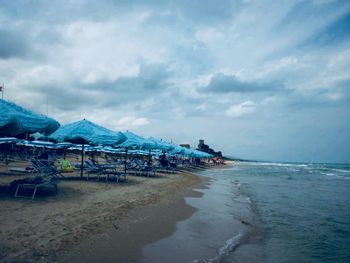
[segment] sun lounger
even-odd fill
[[[155,161],[154,168],[157,172],[164,173],[175,173],[176,169],[176,167],[172,165],[168,165],[170,164],[168,163],[165,165],[158,161]]]
[[[37,173],[38,172],[41,175],[55,177],[63,177],[63,176],[60,171],[59,171],[55,165],[46,160],[33,159],[31,162],[33,167]]]
[[[148,177],[152,176],[151,175],[155,176],[156,174],[156,173],[153,166],[152,165],[148,165],[142,164],[138,167],[137,173],[138,171],[139,175],[144,175]]]
[[[18,173],[32,173],[33,171],[33,169],[29,167],[21,168],[23,167],[11,167],[13,168],[9,168],[10,173],[11,172]]]
[[[33,200],[34,200],[35,197],[39,188],[48,187],[53,187],[55,191],[56,195],[58,191],[57,184],[60,182],[56,179],[50,178],[51,179],[46,179],[40,176],[35,176],[37,177],[32,177],[19,180],[16,180],[11,183],[11,188],[16,188],[15,194],[15,198],[20,197],[25,198],[29,198]],[[31,195],[23,195],[25,189],[33,189],[33,191]]]
[[[118,170],[118,166],[113,164],[109,164],[101,165],[94,163],[89,160],[85,162],[85,163],[87,167],[87,179],[88,181],[91,174],[95,174],[97,177],[98,182],[103,175],[105,177],[105,181],[112,180],[117,182],[118,183],[123,176],[125,181],[126,181],[126,173],[122,172]]]
[[[129,164],[128,162],[128,169],[134,171],[135,171],[135,175],[144,175],[148,177],[152,176],[151,175],[155,176],[156,173],[155,172],[153,165],[141,162],[143,161],[139,159],[133,159],[135,160],[131,160]]]

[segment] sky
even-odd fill
[[[350,162],[350,2],[333,0],[296,0],[292,1],[236,0],[209,1],[205,0],[143,0],[95,1],[89,0],[35,1],[0,0],[0,82],[5,84],[4,98],[39,113],[46,114],[64,124],[85,118],[116,131],[129,130],[146,137],[152,136],[177,143],[187,143],[196,148],[199,139],[204,139],[210,146],[228,156],[258,160],[304,162]]]

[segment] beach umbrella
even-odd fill
[[[172,150],[176,147],[174,144],[169,143],[162,140],[157,139],[153,137],[150,137],[148,140],[152,141],[155,145],[154,148],[157,149],[167,152],[171,151]]]
[[[128,150],[129,148],[134,149],[134,148],[142,150],[148,150],[149,152],[149,159],[151,159],[151,149],[153,149],[156,145],[153,141],[146,139],[141,136],[136,134],[129,131],[127,131],[123,133],[127,138],[128,139],[117,147],[120,147],[125,148],[125,165],[124,170],[126,174],[127,166]]]
[[[126,140],[126,136],[119,132],[119,133],[114,132],[106,128],[85,119],[65,125],[63,125],[57,130],[48,137],[57,142],[69,142],[77,144],[82,144],[82,148],[81,169],[81,178],[83,175],[84,153],[84,145],[87,144],[96,146],[100,145],[104,146],[109,145],[113,146],[121,143]]]
[[[41,114],[37,114],[29,110],[10,102],[0,99],[0,137],[22,137],[28,134],[38,132],[45,134],[49,134],[55,131],[60,126],[57,121]]]
[[[154,148],[155,147],[155,143],[153,141],[149,140],[146,139],[141,136],[136,134],[129,131],[123,132],[127,139],[122,144],[118,145],[118,147],[127,148],[135,148],[143,150],[150,150]]]

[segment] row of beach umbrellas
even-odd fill
[[[75,122],[69,124],[61,125],[55,120],[46,116],[34,113],[31,111],[15,104],[4,100],[0,100],[0,137],[20,137],[18,138],[28,137],[28,134],[35,134],[35,135],[57,143],[63,143],[67,142],[82,145],[82,154],[86,145],[119,148],[126,148],[126,154],[128,149],[146,151],[156,150],[175,155],[180,155],[201,158],[211,158],[212,155],[196,150],[186,148],[158,139],[152,137],[148,139],[128,131],[123,133],[113,131],[85,119]],[[81,176],[83,172],[83,154],[82,155]]]

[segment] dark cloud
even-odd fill
[[[345,89],[349,92],[350,92],[350,78],[345,78],[347,79],[343,79],[337,82],[336,86],[340,88]]]
[[[1,9],[4,14],[15,19],[19,19],[29,21],[37,21],[35,22],[43,21],[47,24],[54,24],[52,25],[62,24],[79,19],[87,18],[93,20],[104,20],[114,15],[118,9],[115,1],[94,1],[90,0],[80,1],[50,1],[50,2],[41,0],[31,1],[11,0],[13,1],[2,1],[1,5],[2,9]]]
[[[130,103],[137,103],[151,97],[156,97],[162,93],[168,86],[168,82],[171,74],[164,65],[145,65],[143,64],[138,75],[134,77],[123,77],[112,82],[103,81],[99,81],[92,84],[86,84],[79,82],[75,82],[67,84],[61,84],[55,83],[27,88],[31,90],[37,91],[46,96],[50,100],[50,105],[60,110],[67,111],[77,110],[80,108],[90,107],[95,109],[107,107],[117,108],[121,105],[126,106]]]
[[[100,96],[97,96],[91,92],[80,89],[78,89],[74,86],[68,85],[51,84],[33,87],[29,87],[29,89],[34,89],[47,98],[51,107],[63,111],[76,111],[82,108],[86,107],[97,108],[101,102]]]
[[[27,55],[29,53],[30,49],[27,43],[28,41],[24,34],[19,32],[15,31],[0,30],[0,58],[9,59],[9,58],[18,57],[23,57]]]
[[[331,1],[321,4],[317,4],[313,1],[295,1],[295,3],[290,9],[280,22],[275,26],[275,31],[282,31],[298,29],[301,24],[306,24],[305,27],[308,26],[307,22],[318,21],[322,21],[325,17],[325,16],[333,14],[335,12],[337,12],[348,4],[348,0],[339,0],[335,1]]]
[[[350,40],[350,12],[349,12],[321,30],[317,32],[301,43],[299,46],[304,47],[324,46],[327,46],[337,44]]]
[[[52,1],[49,2],[40,0],[32,2],[16,0],[10,1],[3,1],[2,6],[6,15],[16,18],[26,19],[40,21],[42,20],[53,24],[69,22],[78,19],[86,19],[98,21],[104,21],[123,13],[132,11],[149,10],[154,10],[156,14],[170,12],[171,16],[167,18],[163,16],[157,16],[153,19],[165,19],[171,23],[178,21],[192,21],[195,23],[200,23],[209,24],[215,22],[226,21],[239,11],[240,7],[244,5],[243,1],[225,0],[221,0],[219,5],[216,1],[206,0],[179,0],[175,1],[171,0],[160,1],[148,0],[111,0],[95,1],[91,0],[77,1],[60,1],[56,2]]]
[[[239,80],[236,76],[230,75],[225,75],[220,73],[212,77],[208,85],[199,89],[199,91],[203,92],[218,93],[228,93],[235,92],[240,93],[263,92],[278,91],[285,88],[281,83],[277,82],[253,82],[243,81]]]
[[[140,70],[138,75],[134,77],[122,77],[114,81],[109,82],[107,81],[99,81],[95,83],[89,84],[81,84],[80,88],[88,90],[98,91],[102,91],[109,95],[113,93],[119,96],[127,95],[125,97],[131,100],[135,100],[153,95],[154,95],[168,87],[169,78],[171,77],[171,72],[167,69],[165,65],[161,64],[141,64]]]

